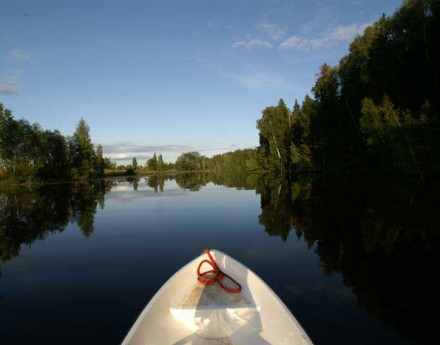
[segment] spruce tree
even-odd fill
[[[73,166],[77,169],[81,177],[89,177],[90,174],[94,172],[93,161],[95,157],[94,148],[90,136],[89,131],[90,131],[89,127],[82,117],[79,122],[73,135],[72,142],[72,160]]]
[[[136,157],[133,157],[132,162],[132,169],[136,171],[138,169],[138,165]]]
[[[161,154],[160,154],[158,158],[157,169],[158,170],[160,171],[163,170],[163,158]]]

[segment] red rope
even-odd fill
[[[197,269],[198,279],[199,282],[204,285],[210,285],[216,282],[218,282],[222,289],[232,294],[236,294],[241,292],[242,286],[235,280],[230,276],[225,273],[220,269],[215,261],[211,255],[209,250],[205,250],[204,253],[208,254],[209,260],[205,260],[201,261]],[[225,286],[222,282],[224,277],[226,277],[236,284],[238,288],[236,289],[231,289]],[[213,269],[204,272],[200,272],[201,266],[205,263],[211,265]],[[207,277],[205,276],[212,274],[214,277]]]

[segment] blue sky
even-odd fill
[[[231,0],[122,1],[1,0],[0,5],[0,100],[18,118],[23,117],[48,129],[58,129],[65,135],[72,134],[79,119],[83,116],[90,126],[93,142],[103,144],[105,154],[124,164],[135,155],[141,164],[155,152],[163,154],[165,160],[172,161],[183,152],[197,150],[208,156],[222,152],[259,145],[256,121],[265,107],[276,103],[282,97],[290,107],[296,98],[301,101],[313,85],[320,63],[336,64],[347,51],[350,41],[368,25],[378,19],[382,13],[392,14],[401,2],[396,0],[319,1]]]

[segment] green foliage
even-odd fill
[[[104,157],[104,168],[107,169],[117,169],[117,164],[115,162],[111,161],[112,160],[108,157]]]
[[[97,147],[96,156],[96,172],[98,176],[103,176],[104,174],[104,170],[106,166],[105,158],[103,156],[103,149],[101,144],[100,143]]]
[[[411,116],[410,112],[401,112],[396,109],[388,96],[384,95],[381,105],[376,106],[371,99],[365,98],[362,103],[360,123],[360,128],[365,138],[367,153],[371,161],[385,169],[407,172],[413,171],[417,173],[419,166],[417,161],[418,151],[414,145],[418,129],[423,128],[427,119],[417,119]]]
[[[260,170],[260,167],[257,161],[257,153],[255,149],[239,149],[234,151],[216,155],[210,158],[204,156],[197,152],[190,152],[182,154],[178,157],[174,166],[177,170],[192,171],[196,170],[205,171],[210,171],[223,174],[228,174],[232,173],[237,174]]]
[[[43,135],[44,140],[40,150],[41,155],[40,160],[41,167],[39,168],[38,177],[45,178],[62,178],[69,175],[69,152],[67,142],[58,130],[54,131],[45,131]]]
[[[243,173],[247,171],[253,171],[259,169],[257,162],[256,155],[256,151],[253,149],[245,149],[243,150],[237,150],[217,155],[207,159],[207,165],[208,169],[216,172],[223,173],[230,172]]]
[[[158,158],[157,169],[159,171],[163,170],[164,168],[164,164],[162,155],[160,154]]]
[[[74,168],[76,168],[82,178],[87,178],[95,175],[94,165],[95,155],[93,144],[92,144],[89,132],[90,131],[89,127],[83,118],[81,118],[72,137],[70,141],[70,146],[71,162]]]
[[[312,157],[312,151],[311,147],[312,143],[311,138],[311,120],[313,119],[315,112],[315,103],[307,94],[300,109],[296,100],[293,112],[294,116],[294,120],[291,129],[291,144],[290,148],[292,171],[294,173],[305,171],[313,170]]]
[[[45,131],[37,124],[31,124],[23,119],[15,120],[11,111],[4,108],[0,102],[0,165],[1,177],[21,180],[25,181],[36,178],[45,179],[52,179],[83,178],[99,176],[103,174],[104,162],[102,155],[102,146],[98,145],[96,155],[89,134],[89,128],[82,118],[73,136],[67,139],[58,131]]]
[[[168,163],[164,162],[163,165],[163,169],[166,170],[170,170],[175,169],[175,163],[169,162]]]
[[[31,125],[25,120],[15,120],[11,112],[2,106],[0,116],[0,159],[2,166],[5,171],[6,176],[13,177],[19,176],[28,177],[35,175],[42,163],[40,153],[41,147],[44,142],[43,133],[38,125]]]
[[[280,100],[278,106],[266,108],[263,112],[262,117],[257,123],[257,128],[260,129],[260,145],[254,160],[250,163],[254,171],[260,169],[270,172],[279,172],[286,175],[303,171],[313,170],[311,142],[311,123],[315,115],[315,103],[307,94],[301,108],[296,100],[292,112],[287,109],[283,100]]]
[[[290,112],[282,99],[280,99],[278,105],[265,108],[262,113],[262,118],[257,121],[257,127],[260,132],[260,145],[258,152],[260,157],[259,162],[263,169],[277,171],[284,173],[288,168],[290,163],[289,146],[289,134],[290,130],[289,123],[291,116]]]
[[[157,170],[158,162],[157,157],[155,152],[153,156],[153,157],[147,161],[147,166],[149,170]]]
[[[313,89],[314,101],[307,96],[301,107],[295,102],[292,113],[286,117],[284,101],[277,106],[266,108],[257,123],[260,134],[260,145],[258,149],[258,165],[266,171],[288,172],[294,174],[302,171],[317,170],[333,173],[344,171],[350,172],[354,169],[380,171],[390,173],[427,175],[440,172],[440,44],[440,2],[432,0],[411,0],[406,2],[390,17],[383,16],[350,44],[350,53],[342,58],[338,66],[322,65]]]
[[[133,157],[132,162],[132,168],[134,171],[138,170],[138,165],[136,157]]]
[[[179,170],[206,170],[207,166],[207,158],[199,153],[199,152],[194,151],[192,152],[184,153],[180,155],[177,159],[175,164],[175,168]]]

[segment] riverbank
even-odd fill
[[[17,188],[28,188],[45,185],[67,184],[72,183],[90,182],[96,180],[107,179],[131,178],[158,175],[164,175],[173,176],[181,174],[196,173],[211,173],[215,171],[211,170],[176,170],[176,169],[156,171],[148,170],[139,170],[135,172],[131,172],[124,169],[113,170],[108,170],[104,171],[104,176],[92,179],[32,179],[28,180],[14,179],[0,180],[0,191]]]
[[[134,171],[130,171],[123,169],[113,169],[115,170],[105,169],[103,178],[110,177],[118,177],[137,176],[160,175],[172,175],[184,173],[198,173],[213,172],[213,170],[179,170],[175,169],[163,170],[157,171],[159,170],[151,170],[145,169]]]

